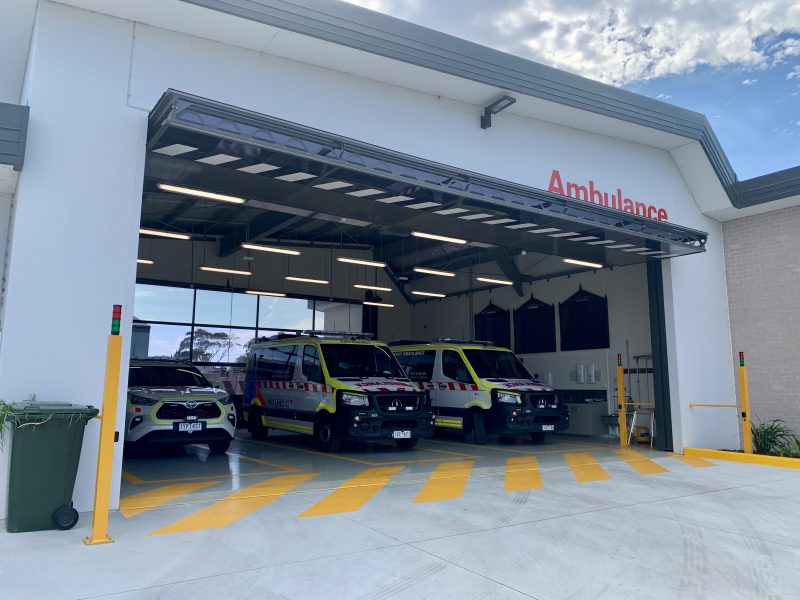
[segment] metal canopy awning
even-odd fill
[[[414,230],[470,240],[469,246],[456,249],[467,254],[477,248],[510,249],[566,257],[614,267],[704,252],[706,233],[439,164],[198,97],[171,90],[164,94],[150,114],[147,146],[146,193],[159,194],[155,184],[165,182],[245,198],[247,203],[226,210],[239,210],[247,225],[220,232],[220,255],[236,251],[243,242],[270,237],[284,225],[310,231],[308,220],[336,222],[338,226],[404,237]],[[437,256],[453,257],[441,242],[430,243],[427,264],[437,265]],[[398,252],[397,264],[409,259]]]

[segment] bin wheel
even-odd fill
[[[487,437],[485,425],[484,416],[480,409],[474,409],[472,412],[472,432],[474,436],[474,443],[477,445],[483,445],[487,442]]]
[[[79,512],[70,506],[62,506],[53,513],[52,519],[55,527],[60,530],[70,530],[76,525],[79,519]]]
[[[415,447],[418,441],[418,438],[409,438],[407,439],[396,439],[395,442],[397,446],[401,449],[411,449]]]
[[[543,432],[531,432],[530,434],[532,442],[535,444],[539,444],[544,443],[545,439],[545,433]]]
[[[340,446],[340,440],[336,433],[333,420],[330,416],[323,415],[317,421],[314,428],[314,435],[317,444],[320,449],[325,452],[336,452]]]
[[[263,425],[261,412],[250,409],[248,416],[247,427],[253,439],[258,440],[263,440],[267,438],[268,432],[268,428]]]
[[[214,442],[209,442],[208,446],[211,454],[223,454],[227,452],[230,446],[231,441],[218,441]]]

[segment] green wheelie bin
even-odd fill
[[[81,405],[30,401],[13,405],[11,449],[6,527],[8,532],[22,532],[55,529],[69,530],[78,522],[78,513],[72,506],[72,498],[86,424],[99,413],[97,408]]]

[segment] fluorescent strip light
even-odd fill
[[[347,192],[347,194],[356,197],[366,197],[386,193],[382,190],[370,188],[368,189],[359,190],[351,192]]]
[[[647,252],[641,252],[640,255],[645,256],[652,256],[660,254],[667,254],[667,252],[661,251],[649,251]]]
[[[285,181],[290,182],[295,182],[305,180],[316,177],[316,175],[303,172],[295,172],[297,173],[288,174],[276,177],[276,179]]]
[[[201,266],[200,269],[201,270],[209,272],[222,273],[238,275],[247,276],[251,276],[253,272],[243,270],[231,269],[212,267],[205,266]]]
[[[154,263],[154,261],[153,260],[145,259],[137,259],[137,264],[149,265],[153,265]]]
[[[191,237],[187,234],[177,233],[165,231],[149,229],[145,228],[140,228],[139,231],[140,234],[176,239],[187,240]]]
[[[485,218],[494,216],[494,215],[487,213],[477,213],[475,214],[462,216],[458,218],[465,220],[472,220],[483,219]]]
[[[549,237],[558,238],[563,238],[580,235],[576,232],[564,232],[562,233],[550,234]]]
[[[203,158],[197,159],[196,162],[212,165],[218,165],[240,160],[240,157],[224,154],[215,154],[217,155],[210,156]]]
[[[550,227],[552,228],[546,228],[528,231],[530,232],[528,233],[543,234],[555,232],[562,231],[558,228]]]
[[[391,292],[391,288],[384,287],[371,285],[361,284],[354,284],[354,288],[369,290]]]
[[[468,209],[460,208],[451,208],[435,211],[435,214],[443,215],[447,216],[450,215],[463,213],[468,211]]]
[[[485,277],[476,277],[476,280],[481,282],[498,284],[503,285],[513,285],[514,282],[506,280],[497,279]]]
[[[608,246],[609,249],[619,249],[632,247],[635,245],[633,244],[616,244],[618,245]]]
[[[463,239],[421,232],[416,231],[412,231],[411,236],[428,239],[458,244],[465,244],[468,242]]]
[[[513,230],[527,228],[532,227],[538,225],[534,223],[526,222],[528,223],[515,224],[517,225],[511,225],[507,226],[508,229],[512,229]]]
[[[576,259],[564,258],[562,262],[574,265],[590,267],[598,269],[602,269],[604,266],[601,264],[578,260]]]
[[[394,304],[385,303],[368,301],[365,301],[361,304],[371,306],[382,307],[393,308]]]
[[[160,183],[156,186],[163,191],[178,193],[208,199],[240,204],[244,203],[245,199],[238,197],[199,190],[168,184]]]
[[[249,243],[242,243],[241,247],[245,249],[255,250],[260,251],[281,254],[296,256],[300,255],[302,252],[295,250],[266,246]]]
[[[444,294],[432,292],[420,291],[412,291],[411,293],[414,295],[433,297],[438,298],[443,298],[447,296]]]
[[[386,263],[382,262],[365,260],[351,258],[345,257],[338,257],[336,261],[340,262],[373,267],[380,268],[386,267]]]
[[[636,248],[632,248],[623,250],[623,252],[640,252],[649,250],[649,248],[645,247],[634,247]]]
[[[404,208],[415,209],[420,209],[431,208],[437,206],[441,206],[441,203],[429,201],[430,202],[425,202],[417,203],[409,205],[405,205]]]
[[[347,187],[351,187],[355,184],[341,181],[335,181],[312,186],[319,189],[328,190],[334,190],[343,188]]]
[[[276,170],[281,167],[273,165],[266,163],[259,163],[252,165],[248,166],[239,168],[236,170],[243,172],[254,174]]]
[[[499,218],[501,219],[496,219],[488,221],[484,221],[483,223],[485,224],[492,225],[499,225],[509,223],[511,223],[515,221],[515,219],[505,218]]]
[[[193,151],[198,150],[198,148],[182,144],[173,144],[154,150],[153,152],[169,156],[175,156],[189,152]]]
[[[601,240],[597,241],[587,242],[587,245],[600,245],[611,244],[616,243],[616,240]]]
[[[270,292],[251,290],[245,290],[247,294],[263,296],[280,297],[284,297],[287,295],[284,293],[274,292]]]
[[[576,242],[579,242],[598,239],[597,236],[584,236],[576,238],[572,238],[568,241]]]
[[[285,279],[289,281],[324,285],[329,284],[329,281],[325,280],[316,279],[299,277],[290,276],[286,276]]]
[[[432,275],[447,277],[454,277],[455,273],[451,272],[443,271],[432,269],[415,267],[413,270],[414,272]]]
[[[402,195],[396,195],[398,196],[393,196],[385,198],[379,199],[376,201],[379,202],[388,204],[400,202],[408,200],[412,200],[415,198]]]

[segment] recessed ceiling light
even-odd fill
[[[632,247],[635,245],[633,244],[617,244],[612,246],[608,246],[609,249],[619,249]]]
[[[349,192],[346,194],[356,197],[366,197],[385,193],[384,191],[379,189],[369,188],[370,189],[365,189]]]
[[[173,144],[154,150],[153,152],[169,156],[175,156],[181,154],[198,150],[198,148],[182,144]]]
[[[391,292],[391,288],[371,285],[361,284],[354,284],[354,288],[369,290]]]
[[[164,191],[188,195],[202,198],[239,204],[245,203],[245,199],[238,197],[200,190],[167,184],[160,183],[156,186]]]
[[[326,183],[314,185],[313,187],[320,189],[327,190],[334,190],[343,188],[347,187],[351,187],[355,184],[341,181],[334,181]]]
[[[548,233],[561,231],[560,230],[559,228],[549,227],[551,228],[545,228],[534,230],[529,231],[529,233],[543,234]]]
[[[239,157],[225,154],[217,154],[214,155],[198,159],[195,161],[200,163],[212,165],[218,165],[227,163],[239,160],[241,160]]]
[[[518,229],[522,229],[536,226],[538,224],[528,222],[524,223],[512,225],[505,226],[509,229],[515,230]]]
[[[416,231],[412,231],[411,236],[428,239],[458,244],[465,244],[468,242],[463,239],[421,232]]]
[[[320,284],[322,285],[329,284],[329,281],[325,280],[316,279],[290,276],[286,276],[285,279],[289,281],[316,284]]]
[[[576,236],[580,235],[576,232],[564,232],[560,233],[550,234],[549,238],[550,237],[557,238],[563,238]]]
[[[389,204],[394,203],[401,202],[409,200],[413,200],[415,198],[402,195],[396,195],[398,196],[393,196],[385,198],[379,199],[376,201],[379,202]]]
[[[636,247],[632,248],[623,250],[623,252],[640,252],[649,250],[649,248],[645,247]]]
[[[486,277],[476,277],[476,280],[487,283],[492,283],[502,285],[513,285],[514,282],[506,280],[492,278]]]
[[[429,201],[427,202],[423,202],[407,205],[402,206],[405,208],[414,209],[420,209],[431,208],[437,206],[441,206],[441,203]]]
[[[430,292],[424,291],[414,291],[410,292],[414,295],[425,296],[431,297],[442,298],[446,297],[446,295],[441,293]]]
[[[571,238],[567,241],[578,242],[579,242],[598,239],[597,236],[581,236],[583,237]]]
[[[259,163],[252,165],[238,168],[237,170],[243,172],[254,174],[276,170],[281,167],[273,165],[266,163]]]
[[[261,245],[249,243],[242,243],[241,246],[242,248],[247,249],[273,253],[289,255],[296,256],[301,254],[300,251],[282,248]]]
[[[187,234],[171,232],[168,231],[156,230],[145,228],[139,228],[139,234],[148,235],[176,239],[187,240],[191,237]]]
[[[154,263],[154,261],[153,260],[145,259],[137,259],[137,264],[149,265],[153,265]]]
[[[472,220],[483,219],[485,218],[494,216],[494,215],[487,213],[474,213],[476,214],[467,215],[459,217],[458,216],[459,219],[468,220]]]
[[[316,177],[316,175],[303,172],[295,172],[297,173],[288,174],[276,177],[276,179],[285,181],[290,182],[295,182],[304,180]]]
[[[612,240],[606,239],[607,240],[602,240],[587,242],[587,245],[603,245],[616,243],[616,240]]]
[[[345,257],[338,257],[337,260],[339,262],[373,267],[380,268],[384,268],[387,264],[383,262],[364,260]]]
[[[488,221],[484,221],[483,224],[495,225],[499,225],[509,223],[511,223],[515,221],[515,219],[505,218],[501,218],[499,219],[495,219]]]
[[[365,301],[361,303],[364,304],[362,305],[381,307],[393,308],[395,304],[384,303],[380,302],[366,301]]]
[[[562,262],[566,263],[581,266],[591,267],[593,268],[600,269],[604,268],[604,265],[597,263],[568,258],[564,258]]]
[[[455,273],[451,272],[432,269],[416,267],[412,270],[417,273],[447,277],[454,277]]]
[[[201,266],[200,269],[201,270],[209,272],[222,273],[237,275],[247,276],[251,276],[253,272],[242,270],[221,268],[205,266]]]
[[[436,214],[442,215],[446,216],[468,212],[468,209],[462,208],[448,208],[450,209],[445,209],[433,212]]]
[[[251,290],[245,290],[247,294],[264,296],[279,297],[284,297],[287,295],[284,293],[274,292],[270,292]]]

